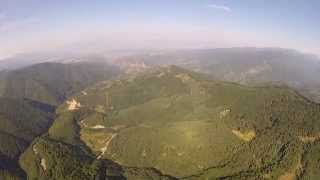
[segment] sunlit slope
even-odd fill
[[[18,166],[18,160],[19,156],[28,146],[31,141],[36,137],[46,132],[51,124],[53,117],[55,106],[60,104],[69,96],[80,91],[87,86],[95,83],[98,81],[111,78],[119,73],[118,69],[104,62],[92,61],[88,62],[84,62],[64,64],[60,63],[43,63],[23,68],[10,71],[4,71],[0,72],[0,158],[0,179],[10,179],[11,175],[20,175],[15,172],[20,170]]]
[[[299,92],[313,101],[320,102],[320,79],[318,78],[320,75],[320,62],[318,57],[308,54],[304,54],[294,50],[278,48],[216,48],[218,49],[184,50],[169,52],[157,53],[145,55],[133,56],[119,59],[117,63],[124,64],[145,64],[148,66],[168,64],[174,64],[184,68],[210,75],[215,79],[223,81],[234,82],[246,85],[254,85],[267,83],[280,84],[285,84],[299,91]]]
[[[47,63],[42,63],[16,70],[7,72],[0,72],[0,97],[26,98],[43,103],[53,105],[58,105],[64,101],[69,96],[77,92],[90,85],[102,80],[108,79],[119,74],[119,69],[104,62],[89,61],[91,62],[82,62],[66,64],[49,62]]]
[[[81,147],[87,146],[95,155],[97,159],[110,159],[125,167],[150,167],[158,169],[162,173],[181,178],[192,179],[221,178],[240,178],[248,179],[267,178],[271,179],[290,176],[317,177],[315,168],[320,164],[312,158],[318,156],[316,151],[320,130],[320,106],[306,100],[291,90],[284,87],[247,87],[229,83],[210,81],[198,74],[181,69],[174,66],[156,69],[144,74],[120,80],[102,82],[85,90],[78,95],[68,100],[58,108],[59,117],[49,131],[49,137],[70,144]]]
[[[107,180],[111,179],[118,180],[130,179],[135,180],[174,180],[175,178],[163,175],[155,169],[149,168],[123,167],[111,161],[107,160],[96,159],[96,157],[85,150],[78,146],[75,146],[54,140],[48,137],[42,137],[35,140],[31,146],[27,149],[20,159],[20,165],[28,173],[28,179],[33,180],[61,179],[84,180],[103,179]]]

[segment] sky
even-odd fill
[[[0,0],[0,60],[17,54],[47,51],[57,51],[62,50],[94,52],[116,49],[169,49],[192,48],[258,47],[276,47],[296,49],[300,51],[320,55],[320,0],[314,0],[67,0]]]

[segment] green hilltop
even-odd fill
[[[317,179],[320,175],[317,169],[319,165],[320,115],[320,105],[310,102],[295,92],[285,87],[249,87],[236,84],[209,80],[202,75],[173,66],[161,68],[154,68],[145,73],[116,80],[102,81],[67,99],[56,111],[57,117],[47,134],[35,140],[20,159],[20,163],[30,179],[89,179],[97,178],[104,179],[177,179],[286,179],[290,178],[311,179]]]
[[[56,106],[63,102],[66,98],[88,86],[102,80],[108,79],[117,75],[121,72],[119,69],[105,62],[99,61],[94,62],[80,62],[67,64],[50,62],[37,64],[20,69],[6,72],[6,71],[0,73],[0,97],[26,98],[43,103]]]
[[[60,104],[68,97],[86,87],[99,81],[111,78],[118,75],[120,73],[119,69],[104,62],[96,61],[98,62],[82,62],[66,64],[58,63],[43,63],[11,71],[1,71],[0,74],[0,161],[0,179],[26,179],[25,174],[19,166],[18,161],[19,157],[34,139],[47,131],[51,125],[55,115],[55,107]]]

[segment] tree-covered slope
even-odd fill
[[[0,171],[0,179],[9,179],[14,176],[23,177],[24,173],[19,167],[17,162],[20,154],[26,149],[31,141],[36,137],[46,132],[51,124],[56,106],[60,104],[64,99],[73,94],[80,91],[87,86],[101,80],[112,78],[118,74],[119,70],[115,67],[101,61],[94,61],[90,62],[82,62],[66,64],[58,63],[43,63],[11,71],[2,71],[0,74],[0,138],[1,141],[0,146],[1,160]]]
[[[99,180],[106,179],[125,180],[123,179],[146,180],[154,179],[159,180],[174,180],[175,178],[163,175],[158,171],[152,168],[145,168],[123,167],[111,161],[97,159],[91,154],[78,147],[58,141],[48,137],[43,137],[35,140],[33,144],[29,147],[21,157],[20,160],[21,167],[26,171],[30,180],[64,179],[77,180],[91,180],[95,179]]]
[[[248,87],[236,84],[208,80],[201,75],[173,66],[152,70],[146,73],[117,80],[101,82],[70,98],[57,109],[57,117],[46,137],[33,143],[45,141],[51,144],[58,143],[73,147],[90,157],[92,161],[84,161],[83,167],[74,166],[70,168],[82,173],[95,166],[96,161],[110,160],[117,163],[124,170],[122,176],[129,179],[136,179],[127,173],[137,168],[136,175],[149,174],[149,179],[161,178],[163,173],[181,179],[264,179],[290,178],[315,179],[319,178],[317,171],[319,164],[317,151],[320,131],[320,106],[307,100],[286,87]],[[29,177],[37,177],[40,172],[36,167],[41,167],[41,159],[36,161],[35,153],[30,146],[20,162]],[[53,174],[61,173],[69,177],[68,173],[52,167],[46,171],[42,171],[48,179]],[[60,162],[58,167],[69,167],[68,163],[61,161],[60,156],[56,156],[54,162]],[[45,153],[40,156],[46,156],[62,152],[53,145],[54,152]],[[70,162],[79,161],[77,156],[69,156]],[[154,168],[156,173],[146,173],[146,168]],[[92,168],[89,173],[97,174]]]
[[[116,76],[120,72],[117,68],[101,61],[88,62],[82,62],[66,64],[58,63],[43,63],[8,72],[2,72],[0,75],[0,96],[4,97],[25,98],[44,103],[54,105],[60,104],[65,98],[96,82]]]
[[[45,133],[50,126],[53,118],[54,109],[52,106],[35,102],[30,100],[24,99],[0,98],[0,163],[0,179],[10,175],[23,176],[23,172],[21,170],[18,165],[18,159],[20,154],[27,148],[29,144],[35,137]]]

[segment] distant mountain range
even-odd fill
[[[82,62],[66,64],[49,62],[45,63],[42,63],[11,71],[5,71],[0,74],[0,97],[26,98],[43,103],[54,105],[60,104],[65,98],[89,85],[99,81],[107,79],[112,76],[116,76],[121,71],[116,67],[104,62],[100,62]]]
[[[210,75],[213,79],[238,83],[246,85],[277,84],[286,85],[297,90],[302,94],[311,99],[317,102],[320,102],[320,74],[320,59],[314,55],[304,54],[298,52],[294,50],[275,48],[224,48],[219,49],[197,50],[186,50],[148,54],[136,56],[131,56],[120,58],[114,62],[122,62],[119,64],[128,64],[133,63],[137,68],[140,61],[140,66],[175,65],[198,72]]]
[[[97,179],[101,180],[112,179],[146,180],[153,179],[183,179],[187,180],[204,179],[319,179],[320,145],[320,105],[315,102],[320,102],[320,61],[317,57],[292,50],[273,48],[231,48],[225,49],[164,51],[120,56],[110,59],[93,56],[56,59],[37,57],[35,61],[0,61],[0,129],[0,179],[10,180],[38,179],[42,180],[53,179]]]

